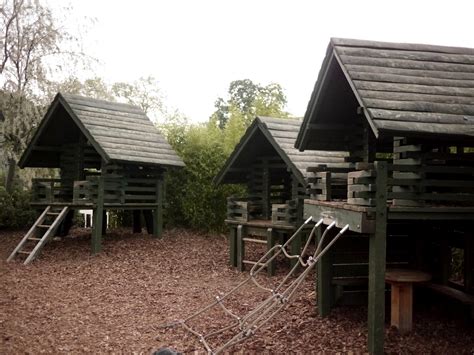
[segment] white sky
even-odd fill
[[[225,97],[230,81],[247,78],[264,85],[273,82],[281,84],[288,98],[288,112],[301,117],[306,109],[330,37],[341,37],[400,42],[422,43],[474,47],[474,1],[421,1],[411,0],[373,1],[355,0],[351,1],[255,0],[144,0],[125,1],[119,0],[71,0],[74,11],[67,18],[77,28],[84,27],[84,16],[97,19],[86,33],[82,33],[84,51],[100,61],[94,73],[109,82],[134,80],[142,76],[152,75],[159,80],[161,88],[166,96],[164,104],[178,109],[194,122],[207,120],[214,109],[214,103],[218,96]],[[60,0],[47,0],[56,11],[67,3]]]

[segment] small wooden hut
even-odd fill
[[[398,268],[422,270],[432,275],[432,281],[422,285],[468,307],[474,313],[474,239],[472,225],[474,214],[474,49],[424,45],[376,42],[335,38],[331,40],[296,141],[296,147],[301,150],[344,150],[350,153],[347,160],[355,164],[355,169],[346,173],[346,199],[323,201],[312,198],[304,201],[304,215],[324,219],[325,225],[334,222],[340,227],[349,224],[353,235],[340,239],[318,265],[318,305],[320,314],[325,317],[333,305],[355,289],[368,291],[368,343],[370,353],[383,353],[386,284],[384,279],[386,268]],[[407,296],[392,292],[392,317],[411,317],[411,283]],[[310,172],[341,173],[336,169],[311,167]],[[454,271],[452,261],[456,253],[459,264]]]
[[[132,210],[137,211],[153,211],[147,214],[152,220],[152,234],[157,237],[161,237],[164,188],[163,180],[167,167],[183,167],[185,165],[142,110],[131,105],[94,99],[73,95],[65,95],[58,93],[51,104],[19,162],[21,168],[29,167],[56,168],[60,171],[59,177],[55,179],[34,179],[32,183],[33,197],[32,205],[42,209],[41,215],[10,256],[9,260],[20,254],[26,255],[25,264],[34,259],[45,243],[61,227],[65,234],[70,226],[74,210],[83,209],[93,209],[94,217],[92,237],[92,253],[100,252],[104,222],[103,217],[106,209]]]
[[[264,117],[256,117],[215,179],[215,183],[238,184],[246,185],[247,196],[229,197],[226,223],[230,228],[230,264],[243,270],[246,264],[254,264],[254,261],[246,260],[244,255],[245,243],[263,243],[270,249],[278,238],[282,238],[293,233],[302,221],[303,211],[303,200],[307,195],[306,167],[320,164],[335,168],[349,168],[350,164],[343,160],[349,153],[339,152],[300,152],[294,148],[295,140],[302,121],[298,119],[284,119]],[[332,193],[315,184],[313,190],[325,196]],[[300,240],[291,246],[299,251]],[[272,274],[274,270],[274,264],[270,264],[268,272]],[[255,237],[265,237],[265,241]]]

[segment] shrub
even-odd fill
[[[172,225],[180,225],[208,231],[222,231],[225,227],[224,222],[226,215],[226,197],[236,192],[237,187],[227,186],[218,186],[214,184],[213,180],[227,159],[228,154],[225,149],[222,131],[210,125],[199,125],[187,126],[179,125],[167,130],[168,140],[187,166],[182,169],[172,169],[168,172],[166,180],[166,199],[165,222]]]
[[[9,228],[25,228],[29,227],[33,224],[37,214],[35,210],[29,205],[31,198],[30,192],[19,189],[16,189],[11,193],[6,192],[4,187],[0,185],[0,229]]]

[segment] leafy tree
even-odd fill
[[[8,162],[8,170],[6,184],[6,190],[11,192],[17,157],[23,150],[41,116],[42,110],[40,94],[47,79],[53,58],[59,63],[59,56],[66,55],[72,60],[80,58],[69,52],[65,53],[61,49],[64,43],[74,41],[73,37],[58,26],[49,8],[34,0],[4,0],[0,8],[0,47],[0,84],[2,88],[2,110],[5,120],[3,125],[4,149]]]
[[[152,75],[147,77],[142,77],[132,83],[119,82],[112,85],[111,91],[117,99],[139,107],[146,113],[150,113],[155,114],[163,111],[163,98],[157,81]]]
[[[86,80],[82,82],[76,76],[72,76],[61,82],[52,83],[48,89],[48,97],[52,98],[57,92],[60,92],[72,94],[111,101],[115,101],[115,97],[109,87],[102,78],[98,77],[86,79]]]
[[[286,117],[289,115],[284,110],[287,101],[283,90],[279,84],[273,83],[266,86],[256,84],[249,79],[237,80],[230,83],[228,91],[229,99],[218,98],[215,103],[216,110],[212,115],[210,120],[222,129],[233,119],[241,120],[245,129],[253,120],[258,115],[268,115],[278,117]]]

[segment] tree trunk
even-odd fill
[[[15,173],[16,169],[16,162],[13,158],[9,158],[11,159],[8,159],[7,172],[5,180],[5,190],[10,193],[13,190]]]

